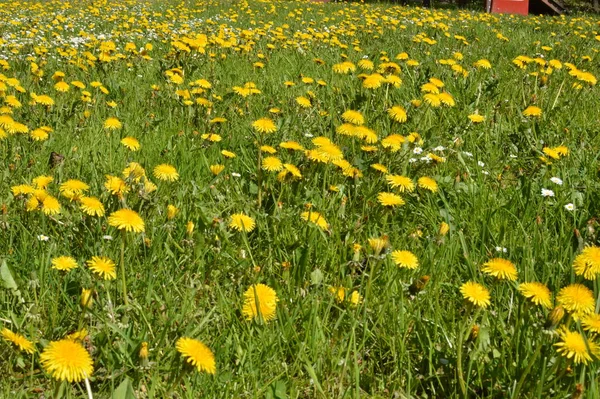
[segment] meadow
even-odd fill
[[[1,1],[0,5],[0,398],[600,398],[600,214],[600,96],[596,77],[600,72],[600,19],[596,16],[527,17],[361,3],[315,3],[300,1]]]

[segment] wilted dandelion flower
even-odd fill
[[[110,258],[106,257],[93,256],[91,259],[86,262],[86,263],[90,269],[101,277],[106,280],[111,280],[116,278],[116,266],[114,262]]]
[[[214,355],[210,349],[204,344],[201,341],[186,337],[181,337],[176,343],[176,347],[179,353],[185,358],[187,362],[196,367],[199,372],[204,372],[215,375],[216,371],[216,364]]]
[[[64,340],[50,342],[40,356],[40,361],[44,369],[54,378],[58,380],[66,380],[70,382],[78,382],[91,376],[93,372],[93,362],[90,355],[80,343],[70,339],[62,339]]]
[[[255,228],[255,223],[254,219],[249,216],[242,213],[232,214],[229,226],[235,230],[239,231],[250,232]]]
[[[582,252],[575,258],[573,265],[574,270],[576,274],[582,276],[588,280],[595,280],[598,274],[600,274],[600,247],[592,246],[584,248]]]
[[[600,347],[594,342],[585,338],[584,336],[577,332],[567,330],[566,328],[562,328],[559,333],[560,338],[560,342],[554,344],[557,348],[557,352],[568,359],[573,359],[574,363],[577,364],[581,363],[586,364],[592,360],[592,356],[596,356],[600,355]]]
[[[528,282],[519,284],[518,289],[524,297],[528,299],[533,303],[537,305],[540,305],[549,309],[552,307],[551,293],[545,284],[538,282]]]
[[[417,268],[419,264],[418,259],[412,252],[405,250],[396,250],[391,253],[392,259],[397,266],[408,269],[413,270]]]
[[[26,352],[30,354],[33,354],[35,350],[33,343],[20,334],[13,332],[4,327],[0,333],[6,341],[18,347],[20,351]]]
[[[389,117],[397,122],[402,123],[407,121],[407,115],[406,111],[403,107],[399,106],[394,106],[387,110]]]
[[[124,230],[128,232],[132,231],[138,233],[145,231],[145,224],[143,220],[137,212],[129,209],[121,209],[114,212],[109,216],[108,221],[109,225],[115,227],[120,230]]]
[[[63,271],[67,271],[67,272],[78,267],[78,265],[75,259],[71,257],[67,256],[59,256],[61,257],[54,258],[51,260],[52,268],[55,269]]]
[[[431,192],[434,193],[438,191],[438,186],[435,180],[429,177],[422,177],[418,179],[418,186]]]
[[[588,288],[581,284],[571,284],[561,289],[557,296],[557,301],[568,311],[573,313],[578,318],[586,314],[594,312],[595,306],[594,293]]]
[[[476,306],[480,307],[485,308],[490,305],[490,294],[488,290],[482,285],[472,281],[470,281],[465,283],[460,287],[460,291],[464,298],[468,301]]]
[[[271,157],[267,157],[262,160],[262,168],[265,170],[273,172],[274,171],[279,171],[283,169],[283,164],[279,158],[270,156]]]
[[[397,188],[401,192],[413,192],[415,188],[415,184],[409,177],[397,175],[387,175],[386,180],[392,188]]]
[[[79,199],[80,207],[87,215],[100,217],[104,215],[105,211],[104,206],[101,201],[94,197],[82,197]]]
[[[248,319],[254,319],[261,318],[268,322],[269,321],[274,319],[276,315],[276,307],[278,300],[276,292],[270,287],[264,284],[256,284],[249,287],[248,289],[244,294],[244,303],[242,311],[243,315]]]
[[[108,118],[104,123],[104,128],[108,130],[117,130],[122,128],[122,124],[117,118],[111,117],[112,118]]]
[[[483,264],[482,271],[501,280],[505,280],[514,281],[517,279],[518,273],[516,268],[514,264],[510,261],[506,259],[500,258],[495,258]]]
[[[382,192],[378,194],[378,202],[382,205],[388,207],[393,207],[400,206],[405,204],[405,201],[399,195],[392,193],[386,192]]]
[[[172,182],[178,180],[179,175],[175,167],[171,165],[167,164],[161,164],[156,166],[153,171],[153,175],[160,180]]]
[[[531,105],[532,106],[528,106],[523,112],[523,115],[527,117],[539,117],[542,115],[542,111],[539,107]]]
[[[252,123],[252,127],[259,133],[267,134],[274,133],[277,129],[275,124],[272,119],[266,118],[261,118]]]
[[[344,121],[356,125],[363,125],[365,122],[363,115],[358,111],[352,110],[346,110],[341,116]]]
[[[301,218],[306,221],[308,221],[316,225],[321,228],[321,229],[326,230],[330,227],[328,223],[325,219],[320,213],[313,211],[308,211],[301,214]]]
[[[140,149],[140,144],[138,140],[136,138],[132,137],[126,137],[121,140],[121,144],[125,146],[127,148],[132,151],[136,151]]]

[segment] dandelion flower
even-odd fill
[[[178,180],[179,175],[175,167],[171,165],[167,164],[160,164],[154,168],[153,175],[160,180],[172,182]]]
[[[481,115],[477,114],[472,114],[468,116],[469,120],[473,123],[481,123],[485,121],[485,117]]]
[[[594,293],[588,288],[581,284],[571,284],[561,289],[557,296],[557,301],[568,311],[573,313],[578,318],[586,314],[594,312],[595,306]]]
[[[186,337],[181,337],[176,343],[176,347],[179,353],[185,358],[187,362],[196,367],[199,372],[204,372],[215,375],[216,371],[216,367],[215,358],[213,352],[204,344],[201,341]]]
[[[51,215],[58,214],[60,211],[61,206],[57,199],[53,196],[47,195],[42,202],[42,209],[43,213],[47,215]]]
[[[403,107],[399,106],[394,106],[391,108],[387,110],[388,114],[390,118],[397,122],[402,123],[406,122],[407,120],[407,115],[406,111]]]
[[[303,108],[310,108],[312,104],[311,103],[310,99],[302,96],[300,96],[296,98],[296,102]]]
[[[490,294],[488,290],[483,286],[473,281],[470,281],[465,283],[460,287],[460,291],[464,298],[476,306],[480,307],[485,308],[490,305]]]
[[[20,351],[26,352],[33,355],[35,349],[33,343],[20,334],[13,332],[4,327],[0,333],[1,336],[7,341],[18,347]]]
[[[117,118],[111,117],[112,118],[108,118],[104,123],[104,128],[108,130],[117,130],[122,128],[122,124]]]
[[[589,331],[596,334],[600,334],[600,314],[594,313],[586,316],[582,319],[581,323],[583,327],[586,331]]]
[[[523,115],[527,117],[540,117],[542,114],[542,109],[536,106],[529,106],[523,111]]]
[[[242,311],[243,315],[249,320],[254,319],[261,318],[268,322],[269,321],[274,319],[276,315],[276,307],[278,300],[276,292],[269,286],[262,284],[257,284],[249,287],[248,289],[244,294],[244,303]]]
[[[116,278],[116,266],[114,262],[110,258],[106,257],[93,256],[92,259],[88,260],[86,263],[90,269],[101,277],[106,280],[111,280]]]
[[[125,193],[129,192],[130,188],[127,185],[125,181],[120,178],[116,176],[106,175],[106,180],[104,186],[111,194],[121,197]]]
[[[66,380],[70,382],[78,382],[86,378],[90,377],[93,372],[93,362],[91,356],[81,344],[73,340],[67,339],[50,342],[43,352],[40,356],[40,360],[43,367],[54,378],[58,380]]]
[[[132,231],[138,233],[145,231],[145,225],[143,220],[138,213],[132,210],[128,209],[121,209],[114,212],[109,216],[108,221],[109,225],[115,227],[120,230],[124,230],[128,232]]]
[[[255,228],[255,223],[254,219],[249,216],[242,213],[238,213],[231,216],[231,221],[229,226],[235,230],[239,231],[250,232]]]
[[[498,258],[494,258],[487,262],[483,265],[482,270],[485,273],[495,277],[500,280],[504,280],[515,281],[518,275],[517,270],[514,264],[510,261],[506,259]]]
[[[103,216],[105,212],[105,208],[101,201],[94,197],[80,197],[80,208],[87,214],[91,216],[95,216],[99,217]]]
[[[272,119],[266,118],[261,118],[252,123],[252,127],[259,133],[267,134],[274,133],[277,129],[275,124]]]
[[[584,248],[582,252],[575,258],[573,266],[576,274],[582,276],[588,280],[595,280],[598,274],[600,274],[600,247],[592,246]]]
[[[136,151],[140,149],[140,144],[138,140],[136,138],[132,137],[126,137],[121,140],[121,144],[131,151]]]
[[[396,250],[391,253],[391,256],[395,264],[400,267],[413,270],[417,268],[419,264],[418,259],[412,252],[405,250]]]
[[[362,303],[363,296],[357,291],[353,291],[350,296],[349,300],[352,306],[357,306],[361,303]]]
[[[78,265],[75,259],[71,257],[67,256],[59,256],[61,257],[54,258],[51,260],[52,268],[55,269],[63,271],[67,271],[67,272],[78,267]]]
[[[209,170],[210,168],[211,173],[216,176],[220,174],[224,169],[226,167],[223,165],[218,164],[214,165],[210,165]]]
[[[405,201],[399,195],[392,193],[386,192],[382,192],[378,194],[378,200],[381,205],[388,207],[393,207],[400,206],[405,204]]]
[[[397,175],[386,175],[386,179],[389,185],[393,188],[397,188],[401,193],[406,192],[410,192],[414,191],[415,185],[413,181],[409,177]]]
[[[600,347],[595,342],[588,340],[578,332],[570,331],[564,328],[559,332],[560,342],[554,344],[557,348],[557,352],[568,359],[572,359],[577,364],[581,363],[586,364],[592,360],[592,355],[598,356],[600,353]]]
[[[537,282],[527,282],[519,285],[518,289],[524,297],[528,299],[536,305],[540,305],[549,309],[552,307],[551,293],[545,284]]]
[[[301,218],[306,221],[309,221],[324,230],[328,230],[329,226],[328,222],[325,219],[320,213],[313,211],[308,211],[301,214]]]
[[[263,159],[262,164],[262,169],[272,172],[276,171],[275,172],[279,171],[283,169],[283,164],[280,159],[276,157],[271,156]]]
[[[438,186],[435,180],[429,177],[422,177],[418,179],[418,185],[419,187],[427,190],[435,194],[438,190]]]
[[[340,303],[344,302],[345,298],[345,288],[343,287],[333,287],[333,286],[328,288],[329,292],[333,295],[334,295],[336,302]]]
[[[363,125],[365,122],[363,115],[358,111],[352,110],[347,110],[341,116],[344,121],[356,125]]]

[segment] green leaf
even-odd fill
[[[131,382],[131,380],[127,377],[125,377],[125,378],[113,393],[112,398],[113,399],[135,399],[135,397]]]
[[[11,272],[11,271],[6,262],[6,260],[3,260],[0,266],[0,276],[3,282],[4,287],[8,289],[17,290],[18,286]]]

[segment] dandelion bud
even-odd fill
[[[544,325],[544,329],[549,330],[553,330],[560,322],[564,316],[565,312],[563,307],[560,305],[556,307],[548,314],[547,319]]]
[[[442,222],[440,225],[439,229],[439,233],[441,236],[445,236],[449,231],[450,230],[450,226],[445,222]]]
[[[141,361],[148,359],[148,343],[146,342],[142,342],[139,353],[139,357]]]
[[[170,220],[174,218],[179,211],[179,209],[172,205],[168,205],[167,208],[167,218]]]
[[[186,227],[186,231],[188,235],[192,235],[195,226],[193,222],[192,221],[188,221]]]
[[[93,304],[92,291],[91,289],[84,289],[86,288],[82,289],[81,298],[81,306],[84,308],[90,309],[91,308]]]
[[[471,330],[468,341],[475,341],[477,338],[479,334],[480,328],[478,325],[474,325]]]

